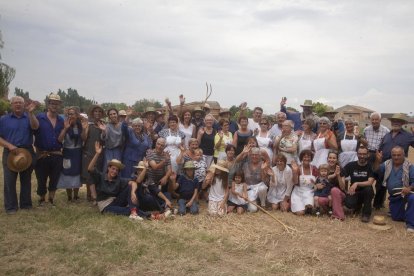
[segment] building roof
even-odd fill
[[[376,111],[360,106],[354,105],[345,105],[341,107],[340,107],[335,110],[337,112],[345,112],[349,109],[355,109],[359,110],[363,112],[366,112],[371,113]]]

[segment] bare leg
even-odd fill
[[[72,199],[72,189],[66,189],[67,197],[68,201],[71,201]]]
[[[242,207],[237,207],[237,213],[239,214],[243,214],[244,212],[244,208]]]

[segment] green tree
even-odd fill
[[[128,108],[128,106],[124,103],[102,103],[101,105],[104,110],[108,110],[110,108],[115,108],[119,111],[120,110],[127,110]]]
[[[313,106],[313,112],[315,112],[318,116],[322,116],[326,111],[328,106],[322,103],[318,102],[312,104]]]
[[[70,88],[69,87],[66,91],[59,89],[57,93],[60,97],[62,101],[62,104],[64,107],[75,106],[79,107],[82,112],[86,112],[92,104],[97,104],[98,103],[94,100],[88,99],[83,96],[79,95],[79,94],[76,89]],[[47,97],[46,95],[45,102],[46,104],[47,102]]]
[[[136,101],[132,107],[134,111],[139,112],[144,112],[147,107],[161,108],[162,106],[161,102],[157,101],[159,100],[149,99],[142,99],[137,101]]]
[[[16,73],[15,69],[11,67],[5,63],[1,61],[2,59],[0,53],[0,98],[2,98],[7,101],[9,89],[9,85],[14,78]],[[4,45],[4,43],[2,39],[2,35],[0,30],[0,49],[3,49]]]
[[[25,99],[26,100],[30,99],[30,96],[28,91],[24,92],[24,90],[17,87],[15,87],[15,93],[14,91],[15,96],[19,96]]]

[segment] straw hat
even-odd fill
[[[153,113],[155,117],[157,114],[157,113],[154,107],[150,106],[146,108],[144,113],[143,114],[144,118],[145,117],[150,113]]]
[[[331,106],[327,106],[326,110],[325,110],[324,114],[331,113],[335,113],[335,114],[339,112],[335,111],[333,107]]]
[[[408,121],[405,115],[401,113],[394,113],[392,117],[388,118],[391,121],[402,121],[405,125]]]
[[[193,161],[186,161],[183,167],[183,169],[195,169],[195,167]]]
[[[133,166],[134,168],[139,169],[145,169],[146,168],[144,162],[145,161],[139,161],[138,165],[137,166]]]
[[[312,104],[312,100],[305,100],[303,105],[300,106],[303,107],[312,107],[313,105]]]
[[[127,114],[125,110],[121,110],[118,112],[118,116],[127,116]]]
[[[122,162],[116,159],[112,159],[108,164],[108,166],[114,166],[118,168],[120,170],[122,170],[125,166],[121,163]]]
[[[21,172],[27,169],[31,166],[32,162],[32,158],[31,153],[27,150],[23,148],[18,148],[13,151],[9,153],[7,161],[7,166],[11,171],[16,172]]]
[[[211,109],[210,105],[207,103],[205,103],[203,107],[204,110],[208,109],[209,111]]]
[[[49,94],[47,98],[48,98],[48,101],[52,101],[50,100],[55,101],[62,102],[59,95],[52,92],[52,93]]]
[[[227,167],[227,162],[224,160],[219,160],[218,159],[217,164],[212,164],[210,168],[210,171],[212,171],[216,169],[219,169],[220,170],[228,173],[229,171]]]
[[[373,219],[372,223],[368,225],[371,228],[375,230],[379,230],[383,231],[391,229],[392,227],[391,225],[387,225],[386,222],[385,218],[386,217],[377,215],[373,217]]]
[[[205,113],[206,112],[202,109],[201,108],[201,107],[198,106],[194,108],[192,112],[192,114],[193,116],[195,112],[200,112],[203,116]]]
[[[102,113],[102,117],[106,117],[104,116],[106,115],[104,110],[100,105],[94,104],[96,105],[93,105],[89,108],[88,113],[89,117],[93,118],[93,113],[95,109],[100,109]]]

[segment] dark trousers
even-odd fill
[[[374,208],[380,208],[384,207],[385,198],[386,198],[387,189],[382,184],[382,179],[378,179],[376,185],[376,191],[373,203]]]
[[[401,197],[400,195],[396,196],[390,196],[389,199],[390,200],[389,205],[391,216],[393,220],[398,221],[405,221],[408,228],[410,228],[414,229],[414,194],[409,194],[409,195],[405,197]]]
[[[60,174],[62,170],[63,158],[61,155],[51,155],[38,159],[35,168],[36,177],[38,182],[37,194],[40,196],[44,196],[47,191],[56,191],[56,189]],[[49,184],[47,188],[47,181],[49,177]]]
[[[131,186],[128,185],[125,189],[122,190],[114,200],[108,206],[104,208],[103,212],[106,213],[110,213],[118,215],[122,215],[129,216],[131,212],[131,209],[136,208],[137,210],[138,215],[142,217],[147,217],[147,213],[143,212],[137,208],[137,204],[134,204],[131,200]]]
[[[18,201],[16,189],[16,185],[18,174],[20,178],[20,186],[21,184],[19,200],[21,209],[27,209],[32,208],[31,189],[31,176],[33,169],[33,164],[27,169],[19,173],[9,170],[7,166],[7,159],[10,152],[6,147],[3,151],[2,161],[4,178],[4,204],[6,212],[12,212],[18,210]],[[33,149],[28,149],[32,155],[32,159],[35,160]]]
[[[362,215],[365,216],[371,216],[372,210],[372,205],[371,207],[373,196],[374,198],[374,192],[372,186],[367,186],[369,187],[363,187],[360,189],[358,189],[354,195],[351,195],[347,194],[345,198],[344,203],[347,208],[353,209],[357,212],[358,212],[362,209]]]
[[[138,198],[139,204],[140,209],[144,211],[157,211],[162,212],[165,210],[166,206],[165,201],[162,199],[156,194],[149,192],[148,189],[144,188],[143,185],[139,185],[138,190],[137,188],[136,194]],[[167,192],[163,192],[164,195],[170,200],[171,200],[171,194]]]

